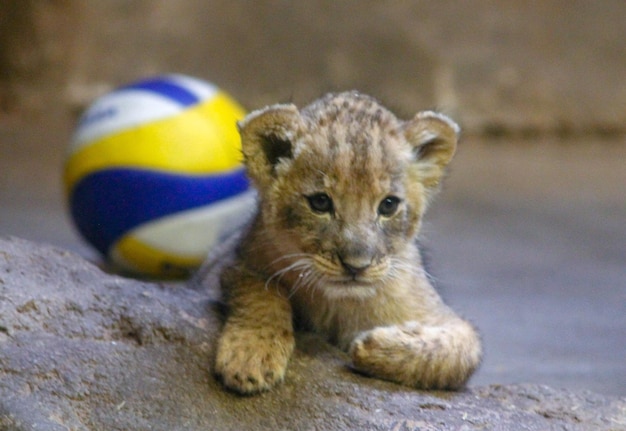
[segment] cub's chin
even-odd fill
[[[366,299],[375,296],[380,283],[368,283],[355,280],[350,280],[348,281],[330,281],[322,284],[318,287],[325,297],[330,300],[353,299]]]

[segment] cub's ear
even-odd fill
[[[275,176],[277,166],[282,162],[289,161],[293,156],[293,140],[301,129],[302,125],[302,120],[296,106],[291,104],[280,104],[271,106],[252,112],[240,122],[238,126],[241,137],[244,160],[249,175],[253,180],[258,188],[262,189],[269,185]]]
[[[404,124],[404,136],[412,147],[415,157],[415,161],[420,180],[427,188],[435,188],[440,182],[446,167],[455,153],[460,130],[459,126],[447,116],[431,111],[418,112],[414,118]]]

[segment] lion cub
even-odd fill
[[[251,113],[239,125],[246,168],[258,192],[258,212],[237,247],[234,262],[221,273],[221,287],[229,310],[217,348],[214,371],[226,387],[245,395],[267,390],[282,380],[294,346],[294,325],[317,332],[350,354],[353,368],[372,376],[423,389],[457,389],[465,383],[482,360],[480,341],[475,329],[444,304],[432,286],[422,266],[416,239],[423,215],[455,151],[459,129],[449,118],[434,112],[420,112],[410,121],[401,121],[372,98],[355,92],[327,95],[301,110],[293,105],[275,105]]]

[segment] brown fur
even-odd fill
[[[235,261],[222,272],[221,285],[229,311],[217,348],[215,371],[226,387],[243,394],[266,390],[282,380],[294,345],[293,322],[321,334],[351,355],[354,368],[364,373],[418,388],[456,389],[462,386],[478,366],[481,356],[480,340],[475,330],[442,302],[423,269],[416,241],[424,211],[438,187],[445,168],[455,152],[458,128],[448,117],[432,112],[420,112],[410,121],[401,121],[370,97],[354,92],[327,95],[300,111],[293,105],[276,105],[251,113],[240,125],[245,164],[259,194],[259,211],[238,245]]]

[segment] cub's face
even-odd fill
[[[418,269],[414,246],[422,215],[441,178],[444,168],[454,153],[458,131],[457,126],[445,117],[431,112],[421,113],[408,123],[401,121],[371,98],[352,92],[326,96],[299,112],[294,105],[277,105],[251,114],[241,123],[242,146],[249,174],[259,191],[262,224],[280,252],[271,263],[271,272],[277,280],[287,273],[297,274],[296,284],[323,288],[326,295],[335,297],[369,295],[402,272]]]

